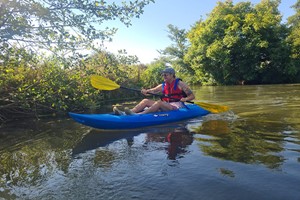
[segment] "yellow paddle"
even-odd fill
[[[131,90],[135,91],[140,92],[140,90],[131,88],[126,88],[128,87],[121,86],[109,79],[98,75],[92,75],[91,78],[91,83],[94,88],[101,90],[114,90],[119,88]],[[196,102],[186,101],[189,103],[195,104],[211,112],[212,113],[218,113],[225,112],[229,110],[229,107],[227,106],[223,106],[201,102]],[[148,93],[152,95],[161,97],[162,96],[158,94]]]

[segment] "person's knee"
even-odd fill
[[[145,99],[147,98],[144,99],[140,102],[147,103],[149,102],[149,99]]]
[[[156,102],[160,105],[164,104],[165,102],[161,100],[159,100]]]
[[[153,104],[159,107],[161,107],[163,105],[163,101],[159,100],[157,101]]]

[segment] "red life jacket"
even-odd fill
[[[169,102],[176,102],[180,101],[180,99],[187,96],[182,90],[177,87],[179,81],[181,81],[182,80],[178,78],[176,79],[170,83],[167,83],[163,82],[162,85],[162,94],[167,97],[164,97],[160,98],[164,101]]]

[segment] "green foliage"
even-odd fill
[[[292,53],[291,57],[296,59],[300,59],[300,50],[299,52],[300,46],[300,0],[298,0],[296,4],[292,7],[294,8],[296,12],[295,15],[289,17],[288,20],[288,24],[290,27],[290,31],[291,31],[288,38],[289,41],[293,47],[292,49]]]
[[[63,57],[69,53],[68,51],[73,51],[92,48],[96,45],[95,40],[103,41],[109,39],[116,32],[115,28],[105,27],[104,22],[118,19],[127,26],[131,25],[131,19],[135,17],[138,18],[143,12],[144,7],[148,4],[155,1],[151,0],[146,0],[126,1],[117,3],[103,0],[96,1],[84,0],[86,1],[68,0],[34,0],[30,1],[16,0],[1,0],[0,9],[0,37],[1,39],[0,46],[9,46],[13,43],[32,49],[40,51],[42,49],[49,51],[54,52],[58,55]]]
[[[53,60],[44,61],[44,64],[37,64],[30,66],[4,66],[6,67],[1,66],[2,73],[1,80],[5,80],[0,82],[2,98],[1,97],[2,108],[10,108],[10,111],[15,110],[19,113],[20,112],[26,113],[32,111],[39,113],[47,112],[64,111],[68,109],[70,104],[75,107],[75,108],[83,103],[82,100],[86,104],[91,104],[86,101],[90,101],[88,90],[81,91],[80,85],[86,87],[88,81],[83,79],[76,74],[76,72],[69,72],[62,69],[58,63]]]
[[[182,78],[187,82],[194,82],[194,79],[192,78],[194,74],[194,70],[191,68],[189,64],[184,61],[184,57],[188,50],[189,46],[188,41],[186,35],[187,33],[185,29],[180,29],[177,27],[173,25],[169,24],[168,27],[168,31],[169,35],[168,36],[173,43],[173,44],[160,51],[161,55],[166,57],[166,62],[167,62],[171,63],[178,73],[177,75]]]
[[[97,51],[86,60],[84,61],[84,65],[85,66],[80,69],[86,71],[88,76],[92,74],[99,74],[119,83],[125,84],[129,85],[133,83],[137,83],[138,80],[134,80],[133,74],[138,74],[138,67],[134,65],[138,63],[136,58],[131,56],[127,56],[124,52],[119,52],[123,54],[113,55],[115,54],[102,51]],[[129,77],[133,77],[130,80]]]
[[[138,61],[136,56],[128,56],[125,50],[116,55],[110,54],[105,52],[97,51],[97,45],[110,38],[117,29],[105,27],[105,22],[118,19],[126,25],[131,25],[131,19],[141,15],[145,6],[155,0],[142,0],[117,2],[99,1],[53,0],[35,0],[31,1],[13,0],[3,0],[0,5],[0,90],[1,94],[0,101],[0,121],[11,117],[32,114],[36,114],[64,112],[69,110],[80,111],[96,107],[114,99],[125,97],[127,93],[118,91],[106,92],[98,91],[91,87],[89,78],[90,74],[100,74],[120,83],[128,85],[137,85],[141,79],[133,79],[135,74],[140,74],[143,67],[134,66]],[[83,54],[93,49],[95,53],[90,56]]]
[[[231,1],[221,2],[220,1],[205,21],[200,21],[192,28],[188,34],[191,46],[185,58],[191,65],[194,70],[200,75],[199,80],[202,84],[207,84],[207,81],[214,79],[219,84],[236,84],[241,82],[254,83],[272,83],[289,82],[292,72],[289,60],[289,54],[290,50],[288,44],[282,39],[287,37],[288,32],[285,26],[281,25],[281,16],[278,10],[279,0],[264,0],[255,6],[253,6],[248,2],[242,2],[235,5]]]
[[[142,85],[146,88],[151,88],[157,86],[157,85],[162,83],[163,80],[161,76],[161,72],[164,68],[165,70],[165,63],[163,59],[155,62],[151,63],[141,76],[142,81]]]
[[[12,117],[18,117],[30,114],[40,115],[54,113],[64,113],[67,111],[82,111],[90,109],[94,109],[108,102],[128,97],[125,91],[99,91],[92,87],[90,83],[90,74],[100,74],[120,83],[128,85],[126,86],[136,85],[138,80],[130,79],[128,77],[138,73],[138,67],[129,66],[124,63],[125,56],[120,57],[104,52],[98,52],[80,64],[79,62],[76,68],[68,69],[58,60],[53,57],[43,58],[32,56],[23,49],[19,49],[15,48],[13,52],[19,52],[18,56],[12,56],[5,61],[5,65],[0,65],[0,91],[1,95],[0,102],[0,120],[8,119]],[[25,57],[28,58],[25,62]]]
[[[294,81],[300,82],[300,0],[298,0],[296,4],[293,7],[296,12],[295,15],[289,17],[288,19],[288,23],[290,31],[290,33],[288,37],[287,36],[287,41],[290,45],[292,49],[291,51],[291,55],[290,56],[292,60],[293,71],[296,75],[296,77]]]
[[[160,52],[161,54],[169,56],[171,60],[174,59],[183,59],[184,55],[188,48],[186,35],[186,31],[184,29],[180,29],[177,27],[173,25],[170,24],[167,26],[169,30],[168,31],[169,35],[168,36],[173,43],[174,41],[174,44],[168,47],[161,51]]]

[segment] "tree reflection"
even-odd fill
[[[19,133],[10,132],[15,137],[10,137],[6,140],[4,136],[2,140],[6,142],[3,149],[0,149],[0,188],[5,188],[12,185],[17,186],[35,185],[50,176],[57,171],[61,171],[67,173],[71,161],[69,148],[70,150],[81,138],[84,133],[84,130],[72,128],[67,121],[56,121],[45,123],[31,121],[31,126]],[[21,134],[21,139],[17,137]],[[60,127],[64,127],[64,129],[60,129]]]
[[[206,154],[217,158],[250,164],[251,163],[261,163],[270,168],[279,168],[285,159],[277,153],[283,151],[283,137],[278,133],[271,133],[266,130],[258,130],[257,128],[262,126],[248,122],[238,121],[231,123],[227,121],[217,120],[205,121],[201,126],[193,130],[197,134],[194,139],[199,142],[200,149]]]

